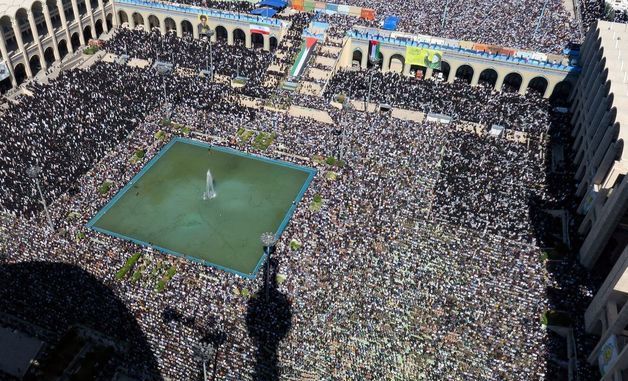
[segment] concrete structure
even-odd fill
[[[588,30],[580,55],[580,59],[583,69],[571,98],[573,149],[578,184],[576,192],[580,199],[578,210],[583,220],[576,228],[584,240],[579,252],[579,259],[582,264],[606,279],[585,313],[585,327],[587,332],[601,336],[598,343],[588,358],[591,364],[601,364],[602,380],[628,380],[628,291],[628,179],[625,175],[628,171],[628,153],[624,148],[624,142],[628,135],[628,65],[628,25],[599,21]]]
[[[7,65],[10,75],[5,81],[10,81],[10,86],[2,87],[15,87],[28,78],[35,76],[39,71],[47,69],[52,63],[75,51],[79,46],[107,31],[114,26],[113,5],[110,0],[0,0],[0,45],[1,61]]]
[[[117,22],[121,25],[126,24],[132,28],[143,25],[146,30],[155,27],[160,28],[163,33],[173,30],[180,37],[191,34],[196,38],[200,37],[199,15],[205,15],[207,19],[207,25],[215,32],[211,41],[224,40],[230,44],[241,43],[248,47],[260,47],[266,50],[273,50],[278,44],[290,23],[275,19],[224,11],[212,10],[205,8],[153,1],[133,0],[115,0]],[[251,25],[260,25],[269,29],[269,34],[255,33],[251,31]]]
[[[18,86],[27,78],[32,78],[38,73],[73,52],[93,38],[119,25],[124,25],[134,28],[141,25],[147,30],[154,27],[158,28],[164,33],[173,29],[179,37],[189,33],[196,38],[200,37],[199,15],[204,14],[207,18],[207,24],[214,32],[213,40],[224,39],[230,44],[241,42],[247,47],[257,46],[269,50],[275,49],[290,24],[280,20],[162,2],[131,0],[121,0],[114,2],[110,0],[0,0],[0,63],[5,63],[9,71],[9,77],[0,83],[0,90]],[[250,29],[255,25],[268,29],[268,34],[256,33]]]
[[[451,83],[457,78],[464,78],[473,86],[477,85],[480,80],[490,83],[500,92],[505,84],[513,87],[523,94],[531,87],[537,89],[547,98],[551,96],[557,88],[567,94],[575,84],[580,68],[567,65],[568,58],[561,56],[552,57],[554,62],[528,61],[512,57],[508,59],[482,52],[476,52],[470,49],[461,49],[462,42],[432,38],[432,40],[438,40],[440,44],[429,43],[424,46],[443,52],[442,67],[440,71],[445,79]],[[412,70],[422,70],[426,79],[431,77],[435,74],[433,69],[406,65],[406,47],[419,45],[414,41],[400,37],[401,33],[392,33],[387,31],[356,27],[348,34],[349,42],[346,46],[340,61],[340,67],[350,67],[358,63],[363,69],[368,66],[369,40],[376,40],[380,43],[381,63],[381,70],[385,72],[390,71],[396,71],[410,76]]]

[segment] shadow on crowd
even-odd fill
[[[578,219],[577,209],[579,202],[575,195],[576,184],[571,132],[570,122],[571,114],[555,112],[551,113],[551,121],[545,155],[544,177],[547,197],[542,199],[536,195],[531,195],[528,202],[533,233],[539,246],[544,249],[541,259],[544,263],[552,283],[546,287],[547,309],[542,313],[547,313],[549,321],[541,317],[542,322],[551,326],[548,331],[545,353],[540,354],[547,365],[545,372],[546,379],[559,380],[568,380],[570,362],[573,370],[577,369],[579,380],[588,380],[599,379],[599,372],[587,362],[587,357],[595,345],[596,339],[584,332],[584,313],[592,298],[582,289],[596,289],[597,280],[583,267],[579,264],[577,255],[581,240],[577,233]],[[569,353],[567,341],[572,334],[575,341],[575,352]],[[554,100],[550,107],[568,107],[564,101],[560,103]],[[568,242],[565,241],[564,229],[568,229]]]
[[[119,372],[139,380],[161,380],[154,355],[133,314],[109,287],[79,267],[62,263],[40,262],[25,262],[16,264],[0,264],[0,326],[7,326],[39,339],[47,344],[39,354],[37,363],[30,367],[24,381],[56,379],[63,373],[72,373],[67,380],[93,380],[99,375],[105,379],[113,379],[115,373]]]
[[[269,271],[264,270],[264,278],[270,276],[268,295],[263,284],[255,295],[249,301],[247,310],[246,321],[249,334],[256,346],[256,356],[253,377],[253,381],[274,381],[280,379],[280,365],[278,359],[278,350],[280,342],[288,333],[292,325],[292,312],[291,303],[285,294],[278,291],[277,276],[278,262],[272,258]]]

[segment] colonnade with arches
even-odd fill
[[[111,0],[37,0],[30,3],[26,3],[10,8],[0,18],[0,46],[1,60],[7,66],[10,76],[0,82],[0,92],[18,86],[28,78],[32,78],[40,72],[49,68],[55,61],[59,61],[86,44],[89,40],[107,32],[115,26]]]
[[[128,6],[122,3],[116,3],[116,12],[119,25],[126,26],[133,29],[142,28],[147,31],[157,28],[163,34],[170,32],[176,33],[178,37],[190,36],[201,39],[202,35],[199,29],[198,15],[165,11],[157,8]],[[230,45],[242,45],[248,48],[258,48],[268,51],[274,51],[277,47],[283,31],[283,26],[269,26],[270,33],[266,34],[250,32],[250,21],[207,16],[207,24],[214,33],[211,38],[212,42],[223,41]]]
[[[447,52],[441,62],[441,68],[438,70],[417,65],[406,64],[405,53],[405,47],[380,45],[379,59],[374,63],[369,60],[369,42],[352,39],[352,43],[346,45],[348,49],[342,62],[344,67],[376,68],[384,72],[395,72],[408,76],[414,76],[428,79],[435,76],[452,84],[456,79],[467,82],[471,86],[476,86],[480,84],[493,87],[497,91],[508,90],[518,92],[523,95],[530,91],[535,91],[541,94],[544,98],[557,97],[567,97],[570,93],[577,78],[572,74],[530,65],[517,64],[477,57],[468,57]]]

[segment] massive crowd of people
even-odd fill
[[[196,75],[207,66],[208,42],[119,29],[105,47],[109,52],[174,63],[174,72],[161,74],[153,69],[100,62],[84,70],[68,70],[48,85],[30,84],[29,95],[0,115],[0,157],[1,225],[5,252],[0,265],[32,261],[62,262],[79,266],[109,287],[136,319],[156,359],[158,370],[148,368],[134,356],[117,358],[117,365],[138,379],[198,379],[202,367],[193,354],[194,346],[206,339],[208,326],[224,335],[214,360],[217,378],[227,380],[251,379],[253,371],[261,373],[256,353],[265,349],[259,337],[276,337],[279,364],[281,379],[375,380],[412,379],[555,380],[564,375],[558,350],[566,345],[539,325],[539,315],[550,308],[572,311],[577,327],[582,326],[580,309],[592,298],[592,288],[577,265],[549,269],[541,258],[541,249],[559,241],[544,209],[574,208],[571,183],[548,169],[548,140],[535,138],[544,133],[556,141],[568,138],[566,117],[557,115],[538,94],[496,93],[488,86],[471,87],[461,82],[409,79],[392,73],[373,75],[370,101],[453,116],[451,124],[397,119],[386,113],[366,113],[350,108],[339,111],[328,104],[339,93],[359,102],[368,97],[369,71],[338,72],[328,84],[325,98],[286,93],[267,85],[268,76],[281,78],[312,15],[294,16],[291,32],[278,46],[282,59],[262,51],[213,43],[216,74],[233,77],[239,74],[253,78],[242,90]],[[263,289],[263,277],[250,280],[86,229],[84,224],[170,140],[178,134],[319,169],[280,240],[274,256],[282,281],[274,286],[290,310],[269,319],[289,318],[288,331],[259,333],[250,314],[251,293]],[[445,22],[446,33],[467,39],[486,32],[484,41],[517,42],[554,50],[570,35],[552,31],[565,20],[561,8],[550,0],[542,39],[498,17],[508,11],[532,23],[540,14],[531,4],[508,1],[487,5],[490,21],[474,16],[475,8],[449,1],[449,15],[464,14],[475,24]],[[162,294],[147,280],[116,280],[116,273],[135,252],[142,252],[147,264],[167,261],[178,269]],[[328,114],[334,123],[289,112],[258,109],[249,100],[272,94]],[[404,29],[440,30],[436,7],[413,9],[401,20]],[[39,179],[56,230],[48,232],[36,189],[26,170],[34,165],[42,167]],[[236,132],[241,128],[276,133],[275,141],[263,152],[252,140],[243,141]],[[528,133],[533,143],[489,136],[486,131],[493,123]],[[336,38],[347,27],[345,18],[323,17],[333,25]],[[382,12],[407,10],[408,4],[391,1]],[[578,369],[582,379],[589,379],[593,372],[582,360]],[[578,354],[584,358],[591,350],[578,335]],[[51,309],[48,317],[57,323],[67,315]],[[26,311],[15,308],[10,313],[27,319]],[[281,67],[277,73],[267,73],[272,63]],[[312,208],[312,201],[320,196],[322,207]],[[130,160],[139,148],[146,156]],[[101,192],[104,181],[112,184],[109,190]],[[301,242],[300,248],[290,247],[292,239]],[[175,121],[177,125],[162,124],[163,119]],[[333,165],[326,157],[342,159]],[[562,296],[548,295],[548,287]]]

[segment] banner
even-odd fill
[[[265,26],[253,24],[251,24],[249,25],[250,33],[255,33],[265,35],[269,35],[270,33],[270,28]]]
[[[198,25],[198,30],[199,36],[207,35],[211,30],[210,25],[209,27],[207,17],[208,16],[200,14],[202,15],[198,15],[199,24]]]
[[[420,66],[434,69],[435,70],[441,70],[442,56],[442,52],[436,50],[411,46],[406,46],[406,56],[405,60],[406,64]]]
[[[378,41],[372,40],[370,42],[370,55],[369,59],[372,61],[378,61],[380,58],[380,44]]]
[[[600,371],[603,376],[606,372],[613,364],[618,356],[617,339],[615,335],[611,335],[601,349],[598,356],[598,363]]]
[[[0,81],[1,81],[9,77],[10,75],[9,70],[7,66],[4,62],[0,62]]]

